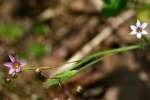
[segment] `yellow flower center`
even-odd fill
[[[19,69],[20,64],[18,63],[16,63],[12,66],[17,69],[18,67]]]
[[[140,33],[141,31],[142,33],[142,29],[138,27],[136,31]]]

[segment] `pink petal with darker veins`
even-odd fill
[[[20,61],[20,66],[23,67],[26,65],[26,62],[22,61]]]
[[[12,68],[13,67],[12,63],[6,63],[3,65],[9,68]]]
[[[15,73],[15,69],[12,68],[9,70],[9,74],[11,74]]]
[[[21,68],[17,68],[15,71],[18,73],[19,72],[21,72]]]
[[[11,62],[15,62],[16,60],[16,58],[11,55],[9,55],[9,57],[11,61]]]

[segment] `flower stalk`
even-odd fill
[[[64,81],[73,77],[82,71],[83,71],[88,68],[100,61],[105,57],[108,56],[114,55],[119,53],[123,53],[123,52],[137,49],[141,49],[142,47],[142,45],[138,44],[140,45],[134,45],[120,48],[109,50],[95,53],[84,58],[79,62],[77,63],[76,64],[73,68],[67,71],[60,73],[58,73],[58,74],[54,76],[49,78],[45,83],[44,81],[44,86],[48,88],[48,87],[56,85],[59,85],[61,80],[61,84]]]

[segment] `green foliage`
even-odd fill
[[[138,49],[142,48],[142,45],[131,45],[133,46],[129,46],[115,49],[103,51],[98,52],[88,56],[84,58],[78,62],[75,63],[73,67],[69,70],[65,72],[58,74],[52,78],[47,80],[44,84],[44,87],[48,88],[49,87],[60,84],[60,82],[65,81],[71,78],[77,74],[81,71],[82,71],[87,68],[101,60],[102,58],[108,56],[113,55],[119,53],[120,53],[131,50]]]
[[[0,26],[0,38],[5,41],[9,41],[10,42],[15,41],[21,38],[24,34],[23,33],[24,31],[22,27],[16,24],[9,24],[11,23],[5,24],[1,23]]]
[[[52,86],[59,85],[60,83],[61,82],[62,82],[71,78],[76,75],[78,71],[76,70],[69,70],[71,71],[67,71],[63,73],[56,75],[54,78],[50,79],[49,79],[45,82],[44,83],[44,87],[48,88]]]
[[[149,13],[150,9],[150,4],[143,4],[145,3],[138,5],[137,14],[138,19],[142,21],[143,22],[147,22],[149,20],[150,16],[150,11]]]
[[[128,0],[103,0],[104,2],[103,8],[102,11],[102,15],[107,16],[115,16],[116,15],[125,7]]]
[[[117,53],[119,53],[129,50],[137,49],[138,48],[142,48],[141,45],[134,45],[132,46],[124,47],[110,50],[103,51],[95,53],[84,58],[79,62],[75,64],[77,65],[74,66],[74,69],[84,67],[88,65],[90,63],[97,60],[98,59],[108,56],[113,55]]]
[[[43,83],[45,84],[43,84],[45,88],[49,88],[49,87],[58,85],[60,83],[60,79],[49,79],[45,82]]]
[[[47,27],[43,24],[37,24],[39,25],[35,25],[35,27],[33,29],[33,33],[37,35],[42,35],[46,33],[47,31]]]
[[[37,57],[38,58],[44,55],[45,51],[45,47],[46,47],[44,44],[40,43],[32,43],[29,48],[28,52],[30,52],[30,53],[33,57]]]
[[[21,51],[17,53],[19,57],[19,58],[23,59],[27,59],[28,58],[28,54],[24,51]]]

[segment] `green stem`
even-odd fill
[[[101,57],[113,55],[117,53],[120,53],[131,50],[138,49],[142,48],[142,45],[131,45],[133,46],[124,47],[111,50],[104,51],[98,52],[89,56],[88,56],[84,58],[82,59],[84,60],[82,60],[73,67],[72,69],[77,69],[75,68],[81,67],[92,61],[93,61]]]
[[[62,82],[63,81],[64,81],[69,79],[73,77],[79,73],[80,72],[84,70],[94,64],[95,64],[103,59],[104,57],[113,55],[119,53],[120,53],[131,50],[138,49],[142,48],[142,45],[131,45],[133,46],[129,46],[115,49],[104,51],[95,53],[89,56],[85,57],[81,60],[79,61],[81,62],[75,63],[76,65],[71,69],[67,71],[56,75],[52,77],[51,76],[51,81],[50,79],[45,82],[46,85],[49,86],[55,85],[59,84],[59,80],[60,78]],[[59,78],[59,79],[55,79],[55,78]]]
[[[38,68],[41,70],[44,70],[57,68],[58,67],[37,67],[33,66],[29,67],[30,66],[25,66],[23,69],[23,71],[28,70],[36,70]],[[80,60],[75,60],[77,61],[66,62],[69,63],[74,63],[82,61]],[[64,63],[61,65],[65,64],[67,63]]]
[[[26,70],[36,70],[38,68],[41,70],[44,70],[56,68],[56,67],[25,67],[23,68],[24,72]]]

